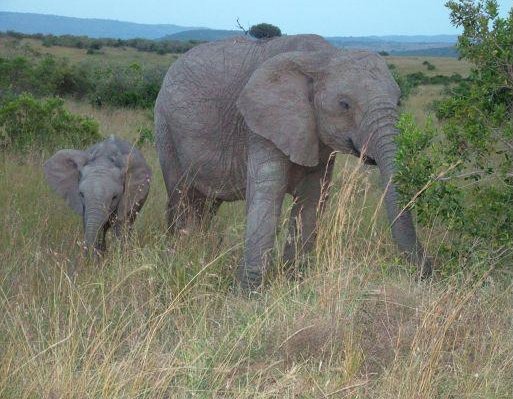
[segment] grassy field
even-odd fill
[[[317,244],[300,279],[286,279],[278,261],[263,292],[248,299],[233,291],[234,271],[241,259],[244,224],[244,203],[223,204],[211,227],[173,237],[166,236],[164,218],[166,195],[155,151],[150,144],[142,149],[155,174],[149,198],[135,226],[135,238],[124,250],[109,236],[109,252],[99,265],[83,259],[79,244],[82,235],[80,219],[45,185],[41,165],[47,155],[34,152],[27,156],[0,153],[0,398],[8,398],[488,398],[509,398],[513,396],[513,290],[510,273],[494,270],[499,254],[479,265],[461,259],[462,274],[417,283],[410,266],[398,257],[387,227],[375,170],[360,166],[352,157],[338,156],[331,203],[322,218]],[[141,127],[153,127],[150,111],[95,107],[70,99],[65,102],[71,111],[98,119],[103,135],[115,134],[133,141]],[[440,86],[419,87],[403,106],[422,121],[432,100],[441,95]],[[434,228],[420,231],[439,269],[442,261],[436,254],[445,233]],[[424,71],[423,58],[393,58],[400,71]],[[468,71],[468,66],[451,59],[429,59],[442,72]],[[142,54],[135,52],[122,62],[131,62]],[[277,249],[284,242],[280,235]]]
[[[91,61],[101,63],[106,63],[127,65],[136,62],[143,64],[147,64],[163,66],[167,66],[179,57],[175,54],[168,54],[160,55],[156,53],[139,51],[133,48],[127,47],[116,48],[114,47],[104,47],[95,54],[87,54],[87,49],[83,49],[54,46],[49,47],[43,46],[40,40],[32,39],[19,39],[4,37],[0,39],[0,55],[7,56],[21,55],[29,57],[40,57],[47,54],[68,59],[72,63],[77,63],[87,61]]]
[[[429,76],[441,75],[445,75],[449,76],[455,73],[458,73],[463,76],[468,76],[471,66],[468,62],[454,58],[446,57],[423,57],[415,56],[407,57],[387,56],[386,59],[388,64],[392,64],[396,66],[399,73],[406,74],[418,72],[422,72]],[[427,61],[436,67],[434,69],[430,70],[422,63]]]

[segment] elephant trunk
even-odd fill
[[[416,264],[419,268],[422,277],[428,277],[431,273],[431,265],[422,246],[417,237],[411,214],[401,206],[396,186],[393,181],[395,169],[395,158],[397,147],[394,139],[397,134],[395,107],[388,106],[381,109],[380,112],[375,113],[373,118],[367,121],[367,128],[371,133],[368,151],[373,157],[381,173],[381,180],[385,190],[384,202],[388,218],[391,224],[392,235],[401,252],[405,253],[409,260]]]
[[[98,201],[90,201],[86,204],[84,218],[85,244],[88,249],[94,248],[99,251],[103,251],[102,242],[103,227],[108,219],[104,204]]]

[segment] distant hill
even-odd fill
[[[457,42],[458,36],[456,35],[413,35],[409,36],[403,35],[390,35],[386,36],[373,36],[376,38],[387,41],[391,42],[414,43],[444,43],[453,44]]]
[[[243,31],[187,27],[175,25],[152,25],[101,19],[93,19],[75,18],[41,14],[6,12],[0,11],[0,31],[12,30],[18,32],[31,34],[38,33],[58,35],[65,35],[88,36],[92,38],[112,38],[126,39],[139,38],[165,40],[184,40],[213,41],[243,35]],[[453,47],[457,40],[457,36],[451,35],[435,35],[431,36],[415,35],[411,36],[399,35],[389,35],[385,36],[351,37],[327,37],[326,39],[336,47],[352,49],[361,49],[379,52],[385,51],[393,55],[446,56],[457,56],[457,52]]]
[[[156,25],[117,21],[113,20],[76,18],[42,14],[26,13],[6,12],[0,11],[0,31],[5,31],[9,30],[31,34],[38,33],[60,35],[67,35],[88,36],[94,38],[116,38],[125,39],[138,38],[155,39],[175,33],[198,28],[180,26],[170,24]]]
[[[399,51],[392,51],[388,54],[395,56],[415,56],[438,57],[451,57],[455,58],[459,57],[459,53],[456,47],[451,46],[449,47],[435,48],[423,49],[419,50]]]
[[[421,41],[415,41],[413,38],[421,39],[418,37],[413,36],[411,40],[406,40],[404,36],[400,36],[392,40],[388,37],[331,37],[325,38],[336,47],[352,49],[362,49],[374,51],[400,52],[418,50],[422,50],[438,48],[445,48],[453,46],[456,42],[456,39],[451,41],[441,42],[435,41],[439,37],[435,36],[430,41],[428,37],[423,37]]]
[[[196,29],[194,30],[189,30],[167,35],[161,38],[161,40],[188,40],[211,41],[220,40],[232,37],[235,37],[244,35],[244,32],[240,30],[227,30],[205,29]]]

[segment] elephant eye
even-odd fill
[[[339,103],[342,109],[342,110],[347,111],[351,108],[349,103],[345,100],[340,100]]]
[[[81,192],[80,190],[79,195],[83,200],[84,196],[84,195],[82,191]]]

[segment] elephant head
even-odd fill
[[[129,144],[116,138],[110,138],[84,151],[70,149],[60,150],[49,159],[44,165],[44,171],[49,185],[62,197],[66,200],[69,206],[83,218],[84,234],[84,240],[87,248],[93,248],[100,252],[104,250],[104,234],[109,225],[119,225],[125,222],[131,222],[144,202],[148,193],[151,171],[141,154]]]
[[[314,168],[319,162],[319,146],[321,142],[336,151],[358,155],[368,163],[375,164],[379,167],[385,189],[385,203],[388,216],[391,223],[393,236],[401,251],[405,252],[410,259],[420,266],[424,276],[430,273],[431,267],[417,238],[410,214],[403,211],[398,202],[398,195],[392,180],[394,172],[395,143],[397,114],[400,90],[383,59],[378,55],[364,51],[346,52],[333,50],[321,51],[288,52],[273,57],[262,64],[252,75],[239,96],[237,105],[247,125],[252,132],[269,140],[287,156],[292,163]]]

